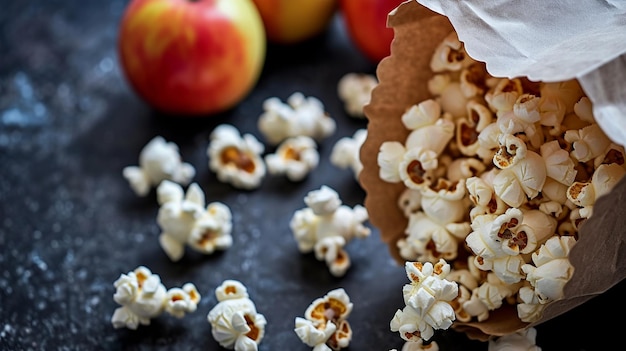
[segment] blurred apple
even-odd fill
[[[386,25],[389,12],[401,4],[405,0],[340,0],[340,8],[345,26],[352,41],[361,52],[372,61],[377,63],[383,58],[390,55],[390,47],[394,34],[393,30]]]
[[[264,23],[268,41],[279,44],[292,44],[304,41],[322,33],[328,26],[338,6],[338,0],[253,0],[257,7],[260,13]]]
[[[261,17],[252,0],[132,0],[127,6],[120,26],[118,48],[122,68],[131,85],[141,97],[158,110],[175,115],[208,115],[224,111],[233,107],[246,97],[257,82],[264,64],[266,52],[266,37]]]

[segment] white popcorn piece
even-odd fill
[[[372,90],[377,86],[378,82],[374,75],[361,73],[347,73],[339,80],[337,88],[338,90],[338,95],[344,104],[345,111],[352,117],[359,118],[365,118],[363,107],[370,102],[371,94]]]
[[[200,295],[195,286],[195,285],[188,283],[181,288],[173,288],[167,291],[165,310],[170,314],[178,318],[182,318],[186,313],[190,313],[196,310],[200,299]]]
[[[287,98],[287,103],[283,103],[280,99],[274,97],[266,99],[263,104],[264,111],[260,116],[257,124],[260,131],[264,136],[268,143],[275,145],[288,138],[302,135],[307,136],[319,141],[331,135],[336,130],[336,123],[325,110],[323,103],[318,99],[314,97],[305,97],[301,92],[295,92]]]
[[[492,123],[493,119],[492,113],[489,108],[478,102],[474,101],[467,102],[466,113],[466,117],[457,119],[456,124],[456,139],[455,139],[460,151],[467,156],[475,156],[480,146],[478,137],[483,130]]]
[[[345,274],[351,263],[347,252],[343,249],[348,242],[355,238],[364,238],[370,236],[371,230],[363,224],[369,217],[365,208],[359,204],[351,208],[342,203],[336,190],[324,185],[319,189],[311,191],[306,195],[304,200],[308,207],[295,211],[289,223],[290,228],[298,244],[298,249],[303,253],[314,251],[317,259],[325,261],[332,274],[339,277]]]
[[[430,65],[431,70],[436,73],[444,71],[459,71],[475,61],[465,52],[464,45],[459,40],[456,32],[451,32],[437,47],[431,58]]]
[[[326,345],[327,342],[335,332],[337,328],[335,324],[331,322],[318,326],[312,321],[299,317],[295,317],[295,327],[294,331],[303,343],[313,348],[314,351],[331,351],[331,348]]]
[[[457,182],[461,180],[466,180],[472,177],[478,176],[483,173],[486,169],[486,165],[479,160],[475,158],[465,157],[461,157],[456,159],[450,163],[447,167],[446,173],[446,177],[449,181],[453,182]]]
[[[489,174],[494,172],[487,172],[484,177],[471,177],[466,180],[466,186],[469,196],[469,198],[473,205],[470,211],[470,219],[473,221],[477,216],[485,214],[493,214],[498,215],[504,213],[508,206],[496,195],[491,182],[492,178]]]
[[[501,132],[497,124],[494,122],[485,127],[478,135],[478,143],[479,145],[476,151],[476,155],[485,163],[493,163],[493,158],[496,152],[500,148],[499,137]]]
[[[563,298],[563,287],[572,277],[574,268],[569,261],[568,257],[571,249],[576,244],[576,239],[571,236],[553,236],[544,243],[537,252],[532,254],[532,260],[534,265],[530,264],[523,265],[522,269],[526,275],[526,279],[534,288],[540,302],[544,304]]]
[[[583,91],[576,79],[566,81],[545,83],[541,84],[540,91],[541,99],[539,107],[541,115],[541,124],[543,125],[557,128],[563,121],[565,115],[576,111],[576,105],[583,96]],[[590,100],[585,97],[588,107],[579,106],[579,112],[583,112],[580,117],[586,119],[590,123],[594,121],[592,117]],[[586,104],[584,101],[582,104]]]
[[[264,146],[251,134],[244,134],[243,137],[233,125],[223,124],[216,127],[210,135],[210,142],[206,152],[209,159],[209,169],[216,173],[218,180],[225,183],[228,183],[237,188],[249,190],[254,189],[259,187],[266,173],[266,167],[261,156],[264,150]]]
[[[182,289],[178,288],[166,289],[158,275],[154,274],[145,266],[141,266],[126,274],[122,274],[114,283],[116,290],[113,299],[122,306],[117,308],[112,317],[111,321],[114,328],[126,328],[134,330],[140,325],[149,325],[152,318],[156,318],[165,311],[174,317],[181,318],[187,313],[195,311],[201,297],[193,283],[186,283]]]
[[[545,163],[540,155],[532,151],[527,151],[525,157],[519,160],[511,167],[501,170],[494,178],[493,183],[496,194],[499,197],[508,205],[512,207],[519,207],[529,199],[535,198],[541,190],[547,178],[547,172]]]
[[[503,134],[505,133],[499,135],[498,139],[500,147],[493,157],[493,164],[500,169],[507,169],[517,164],[527,156],[528,152],[526,143],[521,139],[511,134]]]
[[[479,215],[471,223],[472,231],[465,239],[466,244],[476,256],[475,263],[482,270],[492,270],[503,281],[510,284],[518,282],[524,277],[521,273],[521,266],[525,263],[519,254],[532,252],[536,244],[536,237],[533,229],[523,223],[523,214],[518,208],[509,208],[503,215]]]
[[[587,97],[583,95],[574,105],[574,111],[575,115],[579,117],[582,120],[590,124],[595,123],[595,118],[593,114],[593,108],[591,100]]]
[[[263,315],[257,312],[254,302],[250,299],[246,288],[240,281],[234,280],[226,280],[214,290],[218,302],[210,311],[207,316],[207,320],[211,325],[211,331],[214,338],[222,347],[239,351],[258,351],[258,346],[264,337],[267,321]]]
[[[377,163],[379,167],[379,177],[383,180],[388,182],[395,183],[402,181],[400,173],[400,164],[402,161],[406,152],[406,149],[402,143],[395,141],[386,141],[381,144],[377,157]]]
[[[594,159],[594,166],[596,169],[602,164],[610,164],[614,163],[620,165],[621,167],[626,169],[626,152],[623,146],[614,143],[610,143],[612,144],[607,148],[603,154],[599,156]]]
[[[330,158],[330,162],[334,165],[342,169],[351,169],[354,175],[355,179],[358,179],[360,173],[363,168],[360,158],[360,150],[362,145],[367,137],[367,129],[363,128],[358,130],[350,137],[344,137],[338,140],[334,145],[331,151]]]
[[[414,105],[403,114],[402,120],[405,125],[411,132],[407,137],[404,144],[407,149],[417,148],[421,148],[433,151],[435,154],[440,155],[447,145],[449,141],[454,138],[454,122],[445,117],[447,115],[436,114],[441,112],[441,107],[435,100],[426,100],[416,105]]]
[[[410,215],[408,225],[406,231],[407,237],[398,241],[398,246],[400,249],[401,256],[407,260],[416,260],[432,262],[436,262],[439,257],[446,259],[453,259],[457,257],[459,244],[470,231],[470,226],[468,222],[458,223],[439,223],[434,220],[424,212],[417,212]]]
[[[488,88],[487,83],[488,76],[484,63],[474,62],[461,70],[459,77],[460,86],[461,90],[466,98],[471,99],[483,96]],[[470,100],[467,105],[472,104],[475,100]]]
[[[138,166],[128,166],[123,169],[123,175],[128,181],[134,192],[139,196],[146,196],[152,187],[158,185],[164,180],[169,180],[186,186],[196,174],[195,168],[191,164],[182,162],[178,147],[174,142],[167,142],[162,136],[156,136],[144,146],[140,153]]]
[[[584,212],[581,217],[586,219],[591,215],[593,207],[598,198],[610,192],[614,187],[626,174],[626,170],[616,163],[610,164],[602,164],[595,170],[591,179],[589,182],[574,182],[567,190],[567,197],[574,205],[581,207]]]
[[[572,147],[571,156],[576,160],[582,162],[587,162],[603,154],[606,149],[610,146],[611,142],[609,138],[607,137],[598,124],[594,123],[579,130],[566,130],[564,137],[565,141],[571,143]]]
[[[168,181],[163,181],[157,189],[157,197],[160,207],[157,216],[157,222],[161,230],[159,241],[162,248],[172,261],[178,261],[183,257],[185,245],[189,245],[193,249],[204,254],[210,254],[217,250],[225,250],[232,246],[232,215],[230,210],[225,204],[218,202],[209,203],[205,208],[205,199],[204,194],[197,183],[192,183],[184,194],[181,185]]]
[[[437,154],[432,150],[419,147],[415,147],[407,150],[404,154],[398,165],[398,172],[400,179],[408,188],[415,189],[422,189],[426,188],[430,185],[432,176],[431,174],[437,169],[438,163]]]
[[[420,197],[421,202],[419,207],[423,210],[408,214],[409,221],[406,231],[407,237],[397,241],[401,256],[407,260],[415,260],[437,262],[436,256],[446,259],[455,259],[458,252],[458,245],[467,235],[470,231],[469,222],[462,222],[467,212],[467,207],[463,197],[465,193],[464,179],[452,184],[441,177],[436,187],[422,189]]]
[[[536,132],[537,127],[535,124],[540,121],[541,115],[539,110],[540,98],[528,93],[523,93],[517,97],[512,110],[499,111],[497,121],[500,128],[503,133],[514,134],[523,133],[527,135]]]
[[[408,277],[411,282],[403,287],[403,297],[406,305],[404,309],[397,311],[390,323],[391,331],[398,332],[405,341],[429,340],[433,335],[435,329],[448,329],[455,319],[455,312],[450,303],[458,296],[458,287],[457,283],[445,279],[450,270],[450,266],[442,259],[435,264],[416,262],[405,262],[405,269]]]
[[[577,206],[584,207],[593,206],[599,197],[608,193],[622,178],[626,172],[622,167],[615,163],[603,164],[598,167],[593,174],[590,181],[585,183],[581,182],[574,182],[567,190],[567,198]]]
[[[332,350],[337,351],[342,349],[348,347],[352,337],[352,331],[347,319],[352,311],[353,305],[349,297],[343,288],[338,288],[328,292],[325,296],[314,300],[306,309],[304,318],[300,317],[296,317],[294,331],[303,343],[313,348],[314,351],[328,351]]]
[[[265,160],[268,172],[274,175],[286,175],[288,179],[295,182],[303,180],[308,174],[318,166],[319,160],[319,155],[316,142],[311,138],[307,136],[299,136],[286,139],[278,146],[275,153],[267,154]]]
[[[536,341],[537,329],[530,327],[532,328],[525,329],[512,334],[509,334],[494,338],[488,340],[488,351],[510,351],[514,350],[521,351],[541,351],[541,347],[536,345]]]
[[[518,292],[518,297],[520,301],[517,305],[517,314],[521,321],[531,323],[539,320],[543,315],[544,310],[547,305],[542,303],[539,299],[533,288],[529,286],[523,286]]]
[[[447,224],[461,221],[466,217],[467,211],[467,203],[465,200],[466,188],[464,179],[454,182],[449,181],[443,178],[439,178],[437,182],[430,187],[422,189],[421,206],[424,212],[432,219],[441,224]]]
[[[546,173],[547,177],[551,178],[562,184],[569,186],[572,184],[575,179],[577,171],[575,169],[574,161],[569,157],[569,153],[561,148],[557,140],[554,140],[543,144],[540,148],[541,155],[546,165]]]
[[[485,99],[491,109],[497,113],[512,111],[515,103],[519,97],[519,96],[523,94],[523,89],[521,80],[517,78],[511,79],[502,78],[497,80],[497,84],[489,91],[485,95]]]

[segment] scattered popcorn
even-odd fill
[[[354,238],[364,238],[370,235],[371,230],[363,224],[368,218],[368,213],[363,206],[357,205],[353,208],[343,205],[336,191],[327,186],[323,185],[320,189],[309,192],[304,200],[308,207],[296,211],[290,221],[289,226],[297,242],[299,251],[306,254],[314,250],[317,260],[325,261],[332,275],[339,277],[344,275],[351,264],[348,253],[344,249],[345,245]]]
[[[414,342],[422,339],[427,341],[433,336],[435,329],[448,329],[455,319],[455,312],[450,303],[458,296],[458,287],[456,283],[445,279],[450,271],[450,266],[441,258],[436,264],[416,262],[405,262],[406,274],[411,282],[403,287],[403,295],[406,306],[402,311],[398,309],[390,323],[391,331],[398,332],[404,340]]]
[[[259,118],[258,123],[258,128],[264,136],[268,143],[275,145],[288,138],[302,135],[310,137],[318,141],[327,137],[335,131],[336,127],[335,121],[328,115],[322,102],[318,99],[314,97],[305,97],[301,92],[296,92],[287,98],[287,105],[275,97],[269,98],[263,102],[263,107],[264,111]]]
[[[429,339],[433,331],[456,320],[462,323],[482,322],[489,318],[490,313],[506,305],[515,305],[520,321],[531,323],[540,319],[546,305],[563,297],[563,289],[574,273],[568,257],[577,239],[577,227],[592,214],[594,205],[598,198],[610,192],[626,173],[624,148],[611,142],[596,122],[591,104],[576,80],[552,83],[532,82],[522,78],[509,79],[490,77],[483,64],[471,60],[455,33],[451,33],[433,53],[430,67],[434,75],[427,83],[431,98],[412,105],[399,116],[408,134],[406,140],[382,141],[377,157],[380,179],[390,183],[402,183],[405,189],[398,194],[397,205],[407,219],[405,234],[395,240],[399,256],[410,262],[417,261],[434,265],[447,260],[454,268],[447,279],[458,283],[458,294],[445,302],[451,307],[441,314],[451,318],[432,325],[424,321],[423,313],[409,305],[396,313],[391,325],[406,340]],[[468,258],[468,263],[457,262],[457,258]]]
[[[180,260],[184,254],[185,245],[189,245],[193,249],[204,254],[210,254],[217,250],[224,250],[232,246],[231,232],[232,228],[232,217],[230,209],[224,204],[219,202],[210,203],[205,208],[205,196],[197,183],[191,184],[185,193],[180,185],[169,181],[163,181],[157,189],[157,199],[160,206],[157,216],[157,222],[162,231],[159,237],[160,245],[171,260],[176,261]]]
[[[517,332],[518,333],[504,335],[496,338],[490,339],[488,342],[488,351],[541,351],[541,347],[536,346],[536,341],[537,330],[534,328],[530,328]]]
[[[195,175],[195,169],[191,164],[182,162],[177,145],[172,142],[166,142],[164,138],[160,136],[155,136],[149,143],[144,146],[139,156],[139,166],[128,166],[123,169],[123,175],[128,181],[134,192],[139,196],[146,196],[152,187],[159,185],[162,180],[170,180],[183,185],[187,185]]]
[[[316,142],[311,138],[307,136],[291,137],[283,141],[278,147],[275,153],[266,155],[265,160],[269,173],[274,175],[281,174],[285,174],[290,181],[299,181],[305,178],[312,170],[316,168],[319,162],[319,155]]]
[[[360,149],[367,136],[367,129],[363,128],[364,129],[359,129],[350,137],[344,137],[338,140],[333,147],[330,157],[330,162],[334,165],[342,169],[350,168],[357,180],[363,166],[360,160]]]
[[[353,307],[349,297],[343,288],[339,288],[328,292],[323,298],[318,298],[309,305],[305,312],[304,318],[300,317],[296,317],[294,330],[302,342],[311,347],[316,351],[328,351],[332,350],[336,351],[348,347],[352,337],[352,331],[347,319],[351,312]]]
[[[218,303],[210,311],[207,316],[208,321],[211,325],[211,331],[214,338],[222,347],[239,351],[257,351],[259,344],[263,339],[267,322],[264,316],[258,313],[255,305],[253,301],[249,299],[246,287],[240,282],[236,280],[226,280],[214,290]]]
[[[149,325],[152,318],[161,315],[164,311],[177,318],[182,318],[187,313],[195,312],[201,297],[193,283],[186,283],[182,288],[173,288],[167,291],[157,274],[153,274],[146,266],[141,266],[126,274],[122,274],[114,283],[116,291],[113,297],[115,301],[122,306],[116,309],[111,320],[113,327],[117,329],[125,327],[134,330],[140,325]]]
[[[241,136],[238,130],[233,125],[223,124],[215,128],[210,137],[210,143],[207,149],[207,154],[209,158],[209,168],[216,173],[218,179],[222,182],[228,183],[237,188],[250,190],[259,187],[266,172],[266,167],[261,156],[264,150],[264,146],[251,134],[245,134]]]
[[[377,86],[378,82],[375,76],[370,74],[356,73],[347,73],[339,80],[338,87],[338,92],[339,98],[343,101],[346,112],[352,117],[361,118],[365,117],[363,110],[364,106],[369,103],[372,90]]]

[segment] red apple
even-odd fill
[[[224,111],[233,107],[247,96],[258,80],[265,60],[266,48],[266,38],[262,20],[258,11],[252,0],[132,0],[127,7],[120,25],[118,48],[122,68],[131,85],[141,97],[158,110],[175,115],[208,115]]]
[[[338,6],[338,0],[253,0],[258,8],[264,23],[268,41],[279,44],[294,44],[311,38],[323,32],[328,26]]]
[[[383,58],[390,55],[390,47],[394,34],[393,30],[386,25],[388,14],[394,9],[401,4],[405,0],[340,0],[340,8],[345,26],[352,41],[359,50],[367,57],[374,62],[377,63]]]

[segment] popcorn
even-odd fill
[[[368,204],[373,223],[381,227],[381,235],[398,261],[415,260],[434,263],[442,258],[461,271],[453,278],[459,285],[459,293],[450,303],[456,315],[455,326],[473,338],[484,339],[502,334],[502,327],[519,330],[527,323],[539,322],[546,306],[564,297],[563,287],[573,276],[569,253],[576,241],[581,223],[591,215],[597,198],[594,178],[601,184],[600,197],[608,194],[623,177],[625,168],[623,147],[612,143],[596,123],[591,104],[576,80],[556,83],[533,82],[525,78],[490,78],[483,65],[462,54],[458,59],[471,61],[462,67],[454,66],[452,57],[448,68],[440,50],[433,54],[432,60],[441,64],[431,67],[432,75],[430,80],[417,51],[408,50],[399,56],[393,56],[380,73],[382,84],[373,92],[375,104],[370,106],[368,138],[362,146],[363,163],[370,172],[378,172],[379,177],[362,176],[363,186],[370,195]],[[448,214],[457,215],[452,204],[424,201],[425,194],[437,189],[440,182],[459,185],[464,181],[465,192],[458,204],[460,219],[455,225],[470,223],[470,232],[454,250],[451,240],[443,240],[436,246],[435,236],[453,238],[435,225]],[[437,146],[440,152],[431,147],[433,133],[423,133],[422,129],[444,121],[454,122],[454,137]],[[420,327],[414,312],[407,309],[396,316],[395,328],[407,338]],[[411,8],[409,4],[401,15],[417,15],[421,24],[429,22],[431,17]],[[573,304],[572,298],[548,310],[551,314]],[[410,74],[405,80],[397,74],[397,66]],[[463,49],[461,45],[444,49],[454,53]],[[426,40],[422,49],[433,50],[432,43]],[[424,158],[425,150],[434,151],[434,157]],[[481,274],[475,275],[465,266],[479,269]],[[458,262],[469,255],[472,264]],[[396,219],[404,214],[406,221]],[[441,21],[443,29],[451,29]],[[541,264],[534,260],[543,256]]]
[[[562,298],[563,294],[563,287],[571,277],[573,273],[573,268],[568,259],[569,252],[576,242],[575,238],[571,236],[553,236],[544,243],[538,251],[532,254],[532,260],[534,265],[528,264],[523,265],[522,269],[526,275],[526,278],[534,288],[535,293],[541,303],[545,304]]]
[[[216,173],[218,179],[222,182],[228,183],[237,188],[250,190],[259,187],[266,172],[266,167],[261,156],[264,150],[264,146],[252,134],[244,134],[242,137],[239,132],[233,125],[223,124],[216,127],[210,136],[210,143],[207,149],[207,154],[209,158],[209,168]]]
[[[345,110],[351,117],[360,118],[365,118],[363,107],[370,102],[371,91],[377,86],[378,82],[374,75],[361,73],[347,73],[338,81],[338,94],[344,105]]]
[[[240,281],[234,280],[226,280],[214,290],[218,303],[210,311],[207,316],[207,320],[211,325],[211,331],[214,338],[222,347],[239,351],[257,351],[258,347],[264,336],[267,322],[264,316],[258,313],[254,302],[250,299],[246,288]]]
[[[302,342],[311,347],[316,351],[328,351],[332,350],[336,351],[348,347],[352,337],[352,331],[347,319],[352,311],[353,305],[350,301],[349,297],[343,287],[329,291],[324,297],[315,300],[307,307],[304,318],[300,317],[296,317],[294,330]]]
[[[195,169],[191,164],[182,162],[177,145],[172,142],[166,142],[164,138],[160,136],[155,136],[149,143],[144,146],[139,156],[139,166],[128,166],[123,169],[123,175],[128,181],[134,192],[139,196],[146,196],[149,192],[152,186],[158,186],[162,180],[170,180],[183,185],[187,185],[195,175]]]
[[[458,71],[472,63],[473,61],[465,51],[463,43],[460,42],[457,36],[456,32],[451,32],[437,47],[431,58],[430,67],[433,72],[452,71]]]
[[[269,173],[274,175],[285,174],[290,181],[299,181],[305,178],[312,170],[316,168],[319,162],[319,155],[316,143],[313,139],[307,136],[298,136],[286,139],[279,145],[275,153],[266,155],[265,160]]]
[[[185,245],[189,245],[193,249],[204,254],[210,254],[217,250],[224,250],[232,246],[232,217],[230,209],[224,204],[219,202],[210,203],[205,208],[205,199],[204,194],[197,183],[192,183],[184,194],[182,187],[175,183],[166,180],[161,183],[157,189],[157,199],[160,206],[157,216],[157,222],[162,231],[159,237],[160,245],[171,260],[176,261],[180,260],[184,254]]]
[[[454,259],[458,252],[458,243],[464,239],[470,231],[470,223],[461,221],[468,209],[463,200],[465,192],[464,180],[459,181],[460,184],[447,182],[441,178],[436,188],[425,188],[420,190],[420,208],[423,210],[408,214],[409,222],[406,231],[408,237],[397,242],[402,257],[408,260],[415,260],[436,262],[438,257],[442,257],[446,259]]]
[[[353,208],[343,205],[336,191],[325,185],[319,189],[309,192],[304,200],[308,207],[296,211],[290,221],[289,226],[298,244],[298,249],[303,253],[314,251],[317,259],[325,261],[332,275],[339,277],[345,274],[351,263],[348,253],[344,249],[345,245],[354,238],[364,238],[370,235],[371,230],[362,224],[369,218],[367,212],[363,206],[357,205]]]
[[[403,310],[398,310],[391,321],[390,326],[391,331],[398,332],[405,341],[429,340],[434,334],[434,329],[448,329],[452,324],[455,318],[455,313],[449,302],[455,299],[458,294],[458,287],[456,283],[445,279],[450,270],[450,266],[442,259],[434,265],[429,262],[423,264],[419,262],[405,262],[406,274],[411,282],[403,287],[403,295],[406,306]]]
[[[567,190],[567,198],[577,206],[581,207],[585,211],[582,217],[587,218],[591,215],[593,206],[599,197],[609,192],[626,173],[626,170],[616,163],[610,164],[602,164],[596,169],[590,181],[586,182],[574,182]]]
[[[360,148],[367,136],[367,129],[363,128],[358,130],[350,137],[344,137],[338,140],[333,147],[330,156],[330,162],[334,165],[342,169],[350,168],[352,171],[357,180],[363,166],[360,160]]]
[[[166,312],[177,318],[182,318],[187,313],[195,312],[201,297],[193,283],[186,283],[182,289],[178,288],[166,289],[158,275],[154,274],[145,266],[140,266],[134,270],[120,276],[114,283],[116,291],[113,297],[115,301],[122,306],[116,309],[111,320],[113,327],[117,329],[125,327],[134,330],[140,325],[149,325],[151,320]]]
[[[511,351],[515,350],[520,351],[541,351],[541,348],[535,345],[536,341],[537,330],[532,327],[513,334],[509,334],[488,340],[488,351]]]
[[[579,162],[587,162],[599,156],[610,146],[611,142],[601,129],[599,125],[595,123],[578,130],[566,130],[564,137],[565,141],[572,144],[571,156]]]
[[[310,137],[319,141],[334,133],[336,126],[335,121],[328,115],[322,102],[318,99],[314,97],[305,97],[301,92],[296,92],[287,98],[287,105],[275,97],[269,98],[263,102],[263,107],[264,111],[259,118],[257,125],[259,129],[269,143],[275,145],[288,138],[302,135]]]

